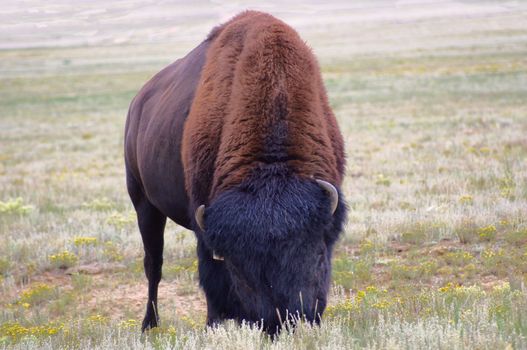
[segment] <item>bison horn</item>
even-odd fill
[[[205,205],[201,205],[196,209],[195,214],[195,218],[196,222],[202,231],[205,231],[204,219]]]
[[[196,222],[202,231],[205,231],[204,218],[205,205],[201,205],[196,209],[195,214],[195,218]],[[214,252],[213,253],[213,259],[216,260],[223,261],[224,259],[223,257],[218,255]]]
[[[316,182],[330,195],[331,203],[331,213],[333,214],[335,211],[338,205],[338,192],[334,186],[328,182],[322,180],[316,179]]]
[[[214,252],[213,253],[213,259],[216,260],[220,261],[224,261],[224,257],[220,256]]]

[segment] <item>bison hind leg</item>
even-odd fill
[[[140,186],[130,174],[127,174],[127,184],[129,193],[137,214],[138,224],[142,239],[144,248],[144,266],[145,274],[148,280],[148,299],[146,307],[146,313],[142,325],[142,331],[158,326],[159,322],[159,318],[157,308],[158,290],[158,286],[161,279],[163,259],[164,233],[167,218],[156,207],[151,204],[143,193]]]
[[[139,225],[143,242],[145,255],[144,258],[144,266],[145,274],[148,280],[148,298],[145,316],[142,325],[142,331],[158,326],[159,320],[157,309],[158,287],[162,274],[163,252],[163,235],[166,222],[166,216],[164,216],[154,207],[149,203],[144,203],[137,212]]]

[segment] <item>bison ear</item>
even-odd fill
[[[334,186],[328,182],[318,179],[316,179],[316,182],[329,194],[331,201],[331,212],[333,215],[338,205],[338,192]]]
[[[202,231],[205,231],[204,219],[205,205],[201,205],[196,209],[195,214],[195,218],[196,222]]]

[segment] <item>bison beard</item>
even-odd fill
[[[207,323],[211,325],[225,319],[260,323],[269,334],[279,330],[282,322],[292,317],[318,322],[325,308],[331,269],[331,253],[345,220],[346,206],[339,190],[344,172],[343,141],[328,103],[316,59],[295,31],[270,15],[248,10],[212,31],[207,39],[184,58],[172,64],[152,78],[132,101],[125,130],[125,154],[128,190],[137,213],[145,251],[145,272],[149,282],[149,294],[143,330],[157,325],[157,288],[161,275],[164,225],[167,217],[196,232],[200,282],[207,299]]]

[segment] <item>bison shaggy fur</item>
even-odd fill
[[[326,305],[331,269],[331,255],[345,219],[346,207],[341,191],[345,163],[342,137],[328,102],[318,64],[312,52],[293,29],[281,21],[265,13],[247,11],[214,29],[198,47],[154,76],[141,90],[131,103],[125,129],[125,158],[128,190],[136,211],[145,251],[145,272],[149,282],[148,304],[142,329],[158,326],[157,287],[161,277],[164,226],[167,217],[196,233],[200,284],[207,298],[207,323],[211,325],[225,319],[259,323],[269,334],[279,330],[284,320],[299,318],[318,323]]]

